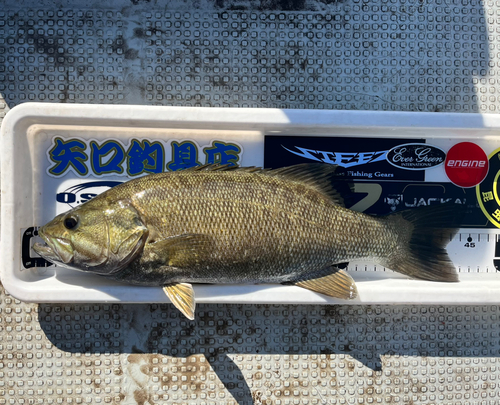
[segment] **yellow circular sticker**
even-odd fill
[[[489,161],[489,169],[488,173],[482,182],[476,186],[476,193],[479,205],[482,211],[489,221],[497,227],[500,228],[500,209],[499,186],[498,182],[500,177],[500,148],[496,150],[488,157]]]

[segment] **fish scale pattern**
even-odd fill
[[[84,5],[66,1],[29,1],[0,3],[0,121],[10,108],[27,101],[141,104],[158,105],[352,109],[398,111],[499,112],[499,5],[491,0],[436,0],[429,2],[407,0],[283,1],[262,0],[168,1],[168,5],[136,0],[89,0]],[[500,306],[359,306],[199,305],[195,322],[189,322],[170,305],[120,305],[110,304],[66,305],[30,304],[17,301],[0,286],[0,404],[341,404],[459,404],[496,405],[500,396]]]
[[[156,244],[145,244],[148,253],[141,254],[127,269],[111,277],[156,285],[174,282],[231,283],[238,282],[287,282],[323,276],[331,264],[369,257],[389,258],[398,237],[395,227],[387,225],[388,221],[347,210],[332,203],[329,196],[316,190],[317,186],[311,184],[309,168],[291,172],[275,171],[249,172],[245,170],[223,170],[208,168],[202,170],[157,174],[140,178],[116,187],[102,194],[75,211],[75,215],[82,218],[76,234],[67,231],[59,219],[41,229],[48,239],[68,234],[72,241],[88,240],[89,236],[95,240],[85,244],[85,249],[100,252],[102,233],[88,232],[93,229],[95,220],[102,222],[101,214],[92,214],[104,212],[110,233],[118,246],[136,232],[136,228],[129,228],[130,221],[122,221],[123,216],[135,217],[136,210],[140,213],[138,221],[149,229]],[[109,208],[131,199],[133,210],[119,210]],[[118,263],[130,254],[128,249],[117,254]],[[161,241],[173,237],[170,243],[160,245]],[[405,224],[398,224],[402,232],[406,232]],[[318,176],[325,175],[324,171],[314,170]],[[82,261],[77,258],[74,265],[82,266]],[[92,260],[101,263],[101,254]],[[87,226],[86,217],[94,218]],[[196,239],[189,241],[187,235]],[[165,269],[157,264],[164,263]]]

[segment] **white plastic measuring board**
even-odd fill
[[[25,301],[46,302],[168,302],[160,288],[144,288],[115,283],[92,275],[60,268],[44,267],[30,250],[36,228],[60,213],[119,182],[155,171],[179,169],[182,165],[212,162],[233,163],[245,166],[262,166],[264,159],[277,160],[288,157],[339,164],[355,183],[354,191],[362,195],[357,204],[367,211],[377,203],[385,204],[387,210],[446,202],[465,204],[472,210],[466,226],[449,244],[448,250],[460,273],[460,283],[437,283],[411,280],[367,263],[350,263],[349,270],[358,284],[359,297],[350,303],[497,303],[500,299],[500,277],[495,268],[495,257],[500,257],[497,241],[498,228],[494,225],[498,200],[496,188],[500,162],[497,155],[500,144],[500,118],[492,115],[467,115],[453,114],[313,111],[266,109],[216,109],[168,107],[59,105],[27,103],[10,110],[2,125],[2,255],[2,282],[11,294]],[[239,303],[343,303],[300,288],[270,285],[200,286],[195,287],[198,302]],[[426,188],[437,189],[442,196],[415,193],[414,188]],[[483,181],[473,188],[469,184],[484,165]],[[315,142],[315,148],[307,148],[298,141]],[[278,139],[282,156],[272,150]],[[384,191],[388,186],[392,191],[398,185],[402,193]],[[454,186],[449,180],[465,184],[466,188]],[[471,158],[465,158],[460,154],[463,148]]]

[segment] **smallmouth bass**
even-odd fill
[[[39,229],[39,234],[46,244],[35,244],[34,249],[39,255],[58,265],[101,275],[118,281],[147,286],[161,286],[174,305],[190,319],[194,319],[195,301],[191,283],[277,283],[294,285],[337,298],[350,299],[358,295],[354,280],[344,271],[335,266],[353,260],[370,261],[414,278],[438,281],[458,281],[458,275],[445,249],[449,236],[459,230],[448,225],[456,223],[461,210],[460,205],[448,204],[415,209],[380,217],[375,217],[344,208],[342,197],[332,186],[331,177],[337,166],[321,164],[302,164],[274,170],[207,165],[181,171],[154,174],[128,181],[57,217]]]

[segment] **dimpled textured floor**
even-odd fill
[[[260,107],[497,113],[500,71],[500,9],[495,1],[383,1],[233,0],[171,2],[90,0],[77,7],[69,1],[0,1],[0,119],[14,106],[29,101],[196,106]],[[196,321],[187,321],[171,305],[61,304],[24,304],[0,289],[0,404],[383,404],[499,404],[500,392],[500,306],[350,306],[198,305]]]

